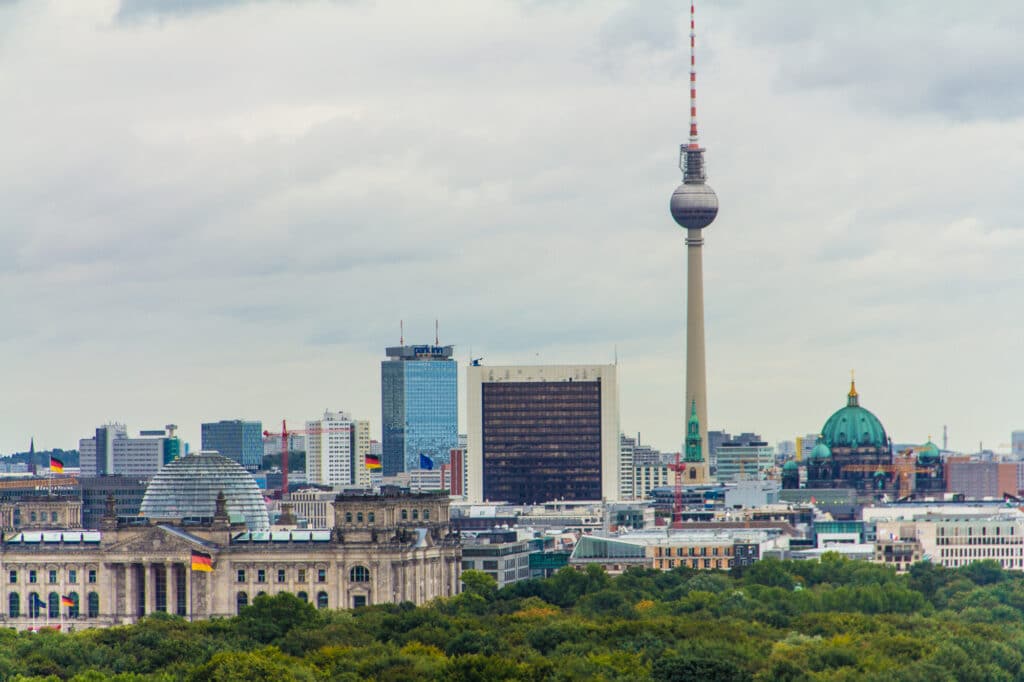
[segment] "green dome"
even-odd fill
[[[918,453],[918,463],[926,465],[936,463],[941,459],[939,447],[930,440],[922,446]]]
[[[873,413],[859,406],[859,401],[855,386],[851,383],[847,406],[834,413],[827,421],[822,430],[822,440],[832,448],[836,447],[863,448],[888,448],[889,444],[887,436],[881,423]]]
[[[795,460],[788,460],[783,466],[783,471],[798,471],[798,465]]]
[[[826,460],[831,458],[831,450],[820,437],[812,451],[809,458],[812,460]]]

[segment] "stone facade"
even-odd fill
[[[82,504],[79,499],[43,495],[38,497],[25,497],[17,501],[0,503],[0,527],[5,531],[27,529],[46,529],[59,528],[76,529],[81,528]]]
[[[230,523],[222,508],[209,526],[181,526],[169,524],[126,526],[107,516],[100,531],[25,531],[6,535],[0,553],[0,625],[21,629],[60,622],[79,628],[129,624],[152,612],[171,612],[192,620],[233,615],[260,594],[292,593],[322,608],[347,608],[380,603],[410,601],[420,605],[434,598],[455,595],[459,588],[461,546],[449,523],[447,496],[392,493],[384,496],[345,496],[335,502],[336,527],[329,530],[279,530],[255,533]],[[208,553],[213,559],[213,572],[191,571],[192,551]],[[61,596],[72,598],[76,607],[60,607]]]

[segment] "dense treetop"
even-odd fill
[[[881,566],[826,555],[821,563],[763,560],[741,573],[633,570],[612,579],[596,566],[582,572],[565,568],[550,579],[521,582],[498,591],[492,578],[477,571],[464,572],[464,593],[418,608],[408,603],[341,611],[320,611],[290,595],[260,596],[236,618],[190,623],[174,616],[155,615],[135,626],[62,633],[0,633],[0,679],[139,682],[145,680],[365,680],[642,680],[971,681],[1024,680],[1024,576],[1002,571],[995,562],[980,562],[954,571],[921,562],[905,576]]]

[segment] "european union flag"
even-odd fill
[[[33,606],[43,609],[47,607],[47,603],[36,594],[32,593],[32,600]]]
[[[433,470],[433,460],[428,456],[420,452],[419,459],[419,468],[422,470]]]

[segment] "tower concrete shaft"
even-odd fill
[[[696,404],[700,430],[701,441],[707,448],[707,399],[706,376],[702,256],[703,248],[703,233],[701,229],[688,229],[686,238],[687,252],[686,380],[686,407]],[[710,478],[709,461],[709,453],[705,451],[702,465],[696,467],[697,477],[687,482],[708,482]]]

